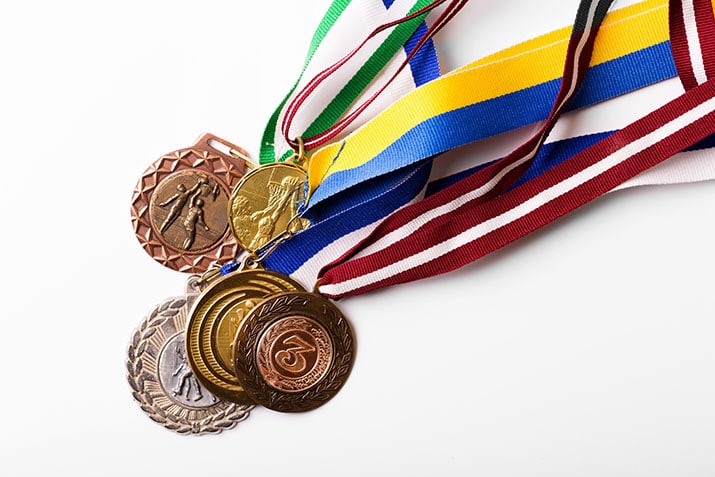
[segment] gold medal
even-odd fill
[[[284,275],[261,269],[254,269],[232,273],[217,280],[206,288],[196,302],[191,310],[185,338],[187,358],[191,367],[200,383],[213,393],[223,399],[240,404],[253,403],[235,376],[233,362],[233,349],[235,337],[248,313],[266,297],[287,291],[304,290],[299,283]]]
[[[147,169],[136,186],[132,200],[131,214],[135,233],[142,246],[152,258],[172,269],[188,273],[204,272],[214,263],[232,260],[238,252],[238,246],[230,232],[226,212],[230,192],[238,184],[246,169],[245,151],[210,134],[203,134],[193,146],[164,155]]]
[[[310,223],[305,219],[297,217],[298,206],[303,203],[306,174],[302,168],[288,163],[276,163],[262,166],[250,172],[238,184],[231,195],[228,208],[229,224],[234,236],[242,248],[251,252],[255,252],[286,231],[294,233],[307,227]]]
[[[297,412],[310,410],[322,405],[334,396],[342,387],[352,368],[355,352],[353,335],[349,323],[335,305],[321,296],[312,293],[299,291],[283,293],[269,297],[252,309],[239,328],[234,347],[234,366],[236,375],[244,390],[254,402],[274,410],[285,412]]]

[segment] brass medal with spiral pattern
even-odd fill
[[[233,361],[233,353],[234,339],[248,313],[266,298],[282,292],[304,290],[300,284],[287,276],[263,269],[253,269],[233,273],[217,280],[208,286],[199,297],[191,310],[186,331],[185,340],[187,359],[198,381],[215,395],[228,401],[241,404],[253,403],[235,376]]]

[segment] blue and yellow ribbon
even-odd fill
[[[309,208],[332,196],[370,179],[405,167],[457,147],[527,125],[546,118],[555,98],[561,81],[562,67],[571,30],[567,27],[512,47],[456,70],[420,87],[399,100],[345,140],[315,151],[310,159],[308,182]],[[579,93],[571,103],[571,109],[587,106],[672,77],[676,74],[669,46],[667,0],[649,0],[644,2],[609,13],[600,30],[589,71]]]
[[[325,254],[337,240],[372,224],[419,196],[422,181],[429,172],[429,158],[458,146],[509,131],[543,119],[547,116],[560,85],[563,62],[571,29],[567,27],[503,50],[450,73],[413,91],[345,140],[316,151],[311,158],[309,166],[310,199],[305,214],[315,224],[280,246],[266,261],[268,267],[290,274],[299,270],[312,257]],[[609,13],[601,27],[586,80],[571,104],[572,109],[597,103],[675,76],[676,72],[668,38],[667,0],[648,0],[641,3]],[[571,139],[545,148],[523,180],[547,169],[574,150],[585,147],[603,135],[599,135]],[[432,193],[448,182],[429,184],[427,194]]]

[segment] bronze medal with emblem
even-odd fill
[[[214,263],[232,260],[238,252],[238,245],[230,232],[226,211],[230,193],[245,174],[247,153],[240,148],[210,134],[203,134],[193,146],[164,155],[145,171],[135,189],[132,199],[131,214],[135,233],[142,246],[152,258],[171,269],[191,273],[204,272]]]
[[[233,352],[235,338],[246,316],[267,297],[287,291],[304,290],[301,285],[285,275],[262,269],[251,269],[230,274],[216,280],[205,289],[192,308],[186,329],[186,345],[187,359],[199,382],[213,393],[223,399],[240,404],[253,403],[237,379],[234,371]]]
[[[254,402],[274,410],[284,412],[296,412],[307,411],[320,406],[332,398],[345,383],[353,364],[355,352],[354,338],[349,323],[336,306],[320,295],[301,291],[283,293],[269,297],[253,308],[243,322],[237,334],[234,349],[234,368],[238,380]]]

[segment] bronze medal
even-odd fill
[[[306,292],[286,292],[266,299],[253,308],[238,331],[234,347],[234,363],[236,376],[246,392],[254,402],[276,411],[289,412],[307,411],[320,406],[333,397],[343,385],[349,374],[353,364],[355,352],[353,335],[349,323],[335,305],[321,296]]]
[[[238,251],[238,246],[229,231],[228,218],[226,214],[230,191],[238,184],[246,169],[245,151],[210,134],[204,134],[193,146],[162,156],[143,174],[135,189],[132,200],[131,214],[135,233],[142,246],[150,256],[167,267],[183,272],[195,273],[206,271],[213,263],[227,261],[234,258]],[[225,152],[214,146],[222,147]]]
[[[232,273],[217,280],[206,288],[193,307],[186,330],[186,341],[187,359],[199,382],[217,396],[229,401],[242,404],[253,403],[235,376],[233,362],[233,350],[235,337],[248,313],[267,297],[286,291],[304,290],[299,284],[285,275],[260,269]]]
[[[255,252],[286,231],[294,233],[307,227],[310,223],[305,219],[297,218],[298,206],[303,203],[306,174],[302,168],[286,163],[276,163],[262,166],[252,171],[241,180],[232,193],[229,202],[228,214],[230,218],[230,227],[240,246],[251,252]]]

